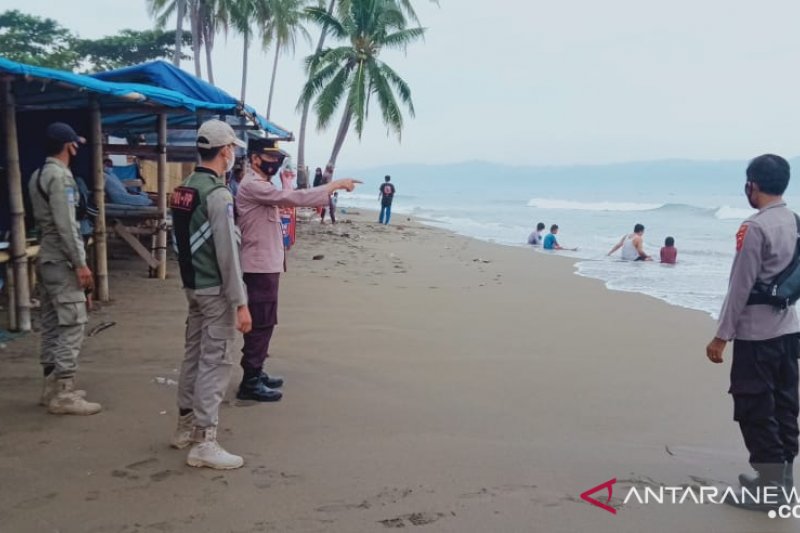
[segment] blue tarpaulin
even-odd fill
[[[105,81],[144,84],[172,90],[199,100],[230,106],[240,106],[241,102],[229,94],[213,85],[184,71],[165,61],[159,60],[125,68],[93,74],[92,77]],[[270,134],[287,139],[291,138],[292,134],[286,130],[275,125],[258,115],[253,107],[244,104],[244,110],[257,121],[259,126]]]
[[[291,138],[292,134],[260,117],[251,106],[245,106],[225,92],[163,61],[157,61],[89,76],[60,70],[23,64],[0,57],[0,72],[14,76],[13,86],[18,112],[87,109],[91,94],[99,103],[103,113],[103,126],[107,133],[124,136],[154,131],[154,113],[165,110],[168,115],[168,127],[190,127],[198,123],[197,114],[216,115],[242,115],[242,110],[257,127],[281,138]],[[150,110],[146,107],[161,108]]]
[[[108,81],[95,77],[54,69],[23,64],[0,57],[0,77],[10,80],[17,111],[17,135],[23,186],[32,172],[44,159],[42,136],[47,124],[56,121],[68,122],[83,136],[90,138],[89,109],[92,100],[100,105],[104,133],[122,137],[152,133],[156,128],[158,114],[166,114],[168,128],[192,129],[201,121],[218,115],[245,116],[249,127],[261,128],[279,137],[290,138],[292,134],[268,122],[248,106],[243,107],[236,99],[209,84],[166,63],[156,62],[142,65],[139,75],[117,81]],[[0,150],[0,199],[0,235],[9,227],[9,197],[6,193],[5,150]],[[91,151],[81,150],[73,165],[73,172],[87,179],[89,175]],[[129,68],[107,74],[123,78],[130,75]],[[6,135],[0,122],[0,139]]]

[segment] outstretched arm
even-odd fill
[[[618,250],[623,246],[625,238],[627,237],[623,236],[620,240],[608,253],[609,256],[616,252]]]

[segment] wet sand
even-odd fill
[[[724,506],[620,504],[629,486],[732,483],[747,464],[727,391],[729,361],[718,367],[706,361],[703,348],[715,330],[708,315],[674,307],[641,295],[608,291],[601,282],[576,276],[569,259],[475,241],[420,225],[397,214],[388,228],[372,222],[374,214],[348,215],[336,226],[303,223],[281,282],[281,306],[268,370],[286,377],[285,398],[278,404],[241,405],[231,398],[241,372],[237,365],[221,415],[220,442],[246,459],[245,468],[227,472],[191,469],[184,464],[186,452],[167,447],[176,416],[174,380],[181,356],[185,304],[173,264],[167,281],[148,280],[144,265],[120,247],[111,263],[113,301],[92,314],[89,328],[108,320],[117,324],[86,340],[79,383],[106,411],[88,418],[55,417],[36,405],[40,386],[35,335],[9,343],[0,355],[0,532],[378,532],[402,527],[412,531],[473,532],[707,532],[792,531],[792,523]],[[614,477],[614,515],[579,500],[580,493]]]

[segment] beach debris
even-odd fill
[[[670,449],[668,445],[665,445],[665,449],[666,453],[672,456],[676,455],[670,450]]]
[[[167,413],[167,411],[165,410],[162,411],[161,410],[159,414],[162,415],[166,415]]]
[[[159,377],[154,377],[154,382],[161,385],[173,386],[177,386],[178,382],[169,378]]]
[[[487,264],[491,263],[491,261],[486,259],[479,258],[475,258],[474,257],[473,262],[478,262],[482,263]]]
[[[325,258],[324,254],[317,254],[312,257],[313,260],[321,260]]]
[[[113,321],[109,321],[107,322],[103,322],[94,327],[90,331],[87,335],[87,337],[92,337],[107,329],[117,324]]]

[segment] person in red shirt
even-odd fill
[[[677,260],[677,249],[674,245],[674,237],[667,237],[665,240],[665,246],[661,248],[660,253],[661,263],[670,264],[675,264]]]

